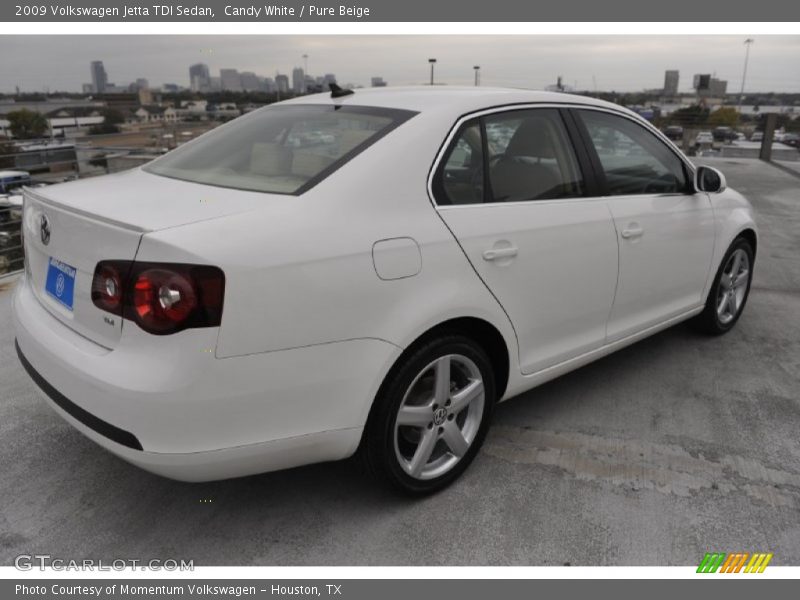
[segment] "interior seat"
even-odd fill
[[[491,169],[491,183],[495,201],[508,202],[561,197],[563,187],[560,175],[551,167],[541,162],[542,159],[556,159],[555,147],[550,124],[545,118],[527,118],[518,126],[507,147],[505,152]]]

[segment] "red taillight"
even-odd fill
[[[224,274],[219,268],[204,265],[118,261],[102,261],[97,265],[92,286],[92,301],[99,308],[134,321],[144,330],[154,334],[168,334],[189,328],[218,326],[221,320],[224,292]]]
[[[127,274],[127,266],[121,261],[108,261],[100,263],[96,269],[92,285],[91,297],[95,305],[104,310],[118,315],[122,315],[122,302],[123,276],[120,271],[121,266]]]

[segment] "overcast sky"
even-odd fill
[[[711,73],[729,82],[728,92],[740,89],[745,49],[743,36],[405,36],[151,36],[123,35],[119,36],[0,36],[0,91],[9,92],[18,86],[25,91],[80,91],[82,83],[90,81],[89,61],[103,60],[110,82],[124,86],[139,77],[147,78],[153,88],[167,82],[189,86],[188,65],[205,61],[216,76],[221,68],[233,68],[273,77],[277,71],[290,74],[293,66],[303,66],[302,54],[308,54],[308,68],[311,75],[334,73],[339,83],[369,84],[371,76],[382,76],[391,86],[426,83],[429,76],[428,57],[437,57],[436,82],[452,84],[473,84],[473,65],[481,65],[481,84],[541,89],[562,75],[565,84],[587,89],[630,91],[662,87],[665,69],[679,69],[681,91],[690,91],[694,73]],[[746,90],[800,92],[800,36],[758,36],[751,50]]]

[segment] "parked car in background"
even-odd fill
[[[712,132],[714,142],[729,143],[735,139],[736,139],[736,132],[730,127],[724,126],[720,126],[715,128]]]
[[[128,461],[159,474],[187,481],[222,479],[358,455],[370,474],[410,494],[431,493],[453,482],[478,454],[496,404],[689,318],[706,333],[723,334],[736,325],[747,300],[758,240],[752,208],[715,168],[694,166],[663,134],[635,113],[612,103],[581,96],[476,87],[427,86],[420,88],[381,88],[305,96],[252,111],[137,169],[24,192],[25,269],[12,299],[19,360],[57,413],[95,442]],[[313,143],[295,141],[312,131]]]
[[[27,171],[9,170],[0,170],[0,194],[6,194],[23,186],[30,184],[31,180],[30,175]]]
[[[800,134],[794,133],[787,133],[784,137],[782,143],[791,147],[797,148],[800,147]]]
[[[666,137],[673,141],[683,141],[684,130],[682,126],[672,125],[667,127],[663,131]]]
[[[695,139],[695,145],[698,146],[705,145],[709,145],[713,144],[714,140],[713,134],[708,131],[700,131]]]
[[[760,142],[763,141],[763,136],[764,136],[763,132],[759,131],[755,131],[751,136],[750,141],[756,142]]]

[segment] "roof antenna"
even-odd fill
[[[339,86],[333,82],[328,83],[331,94],[331,98],[338,98],[353,94],[355,93],[352,89],[344,89]]]

